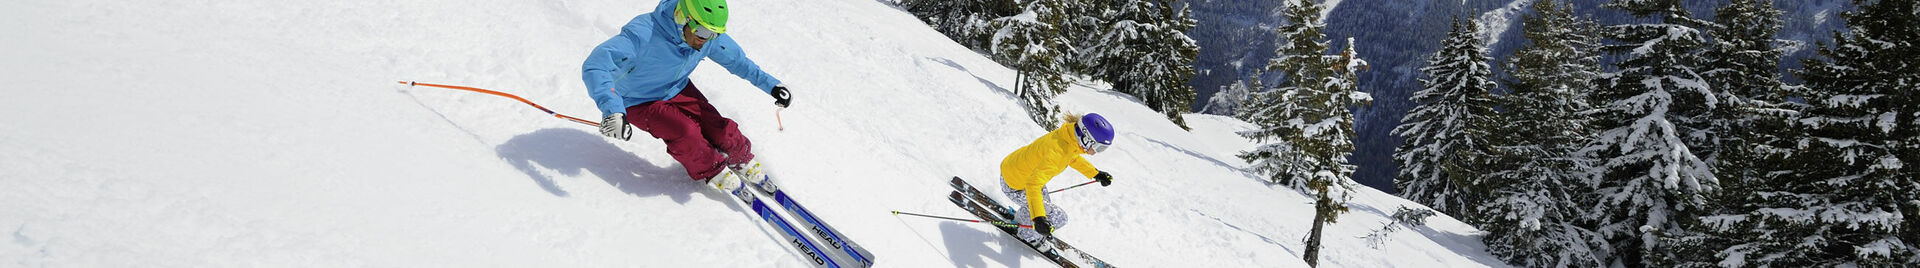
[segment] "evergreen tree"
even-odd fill
[[[1508,93],[1494,98],[1504,110],[1493,118],[1498,124],[1487,142],[1495,154],[1484,182],[1487,199],[1479,204],[1480,216],[1466,219],[1489,233],[1483,239],[1492,254],[1520,267],[1599,267],[1605,242],[1584,220],[1590,210],[1582,205],[1595,203],[1588,185],[1578,176],[1590,163],[1573,155],[1583,142],[1592,138],[1580,112],[1590,108],[1584,97],[1598,71],[1596,25],[1592,20],[1576,18],[1571,8],[1549,0],[1531,3],[1535,14],[1524,19],[1522,32],[1529,44],[1517,51],[1506,63]]]
[[[1195,97],[1194,89],[1188,83],[1194,75],[1193,63],[1198,53],[1198,45],[1184,33],[1196,26],[1189,10],[1156,0],[1086,1],[1067,0],[902,0],[901,5],[916,16],[963,45],[992,55],[996,60],[1021,72],[1014,91],[1027,107],[1031,118],[1043,126],[1056,125],[1058,109],[1050,99],[1063,91],[1070,76],[1084,75],[1109,82],[1118,91],[1139,97],[1149,107],[1165,114],[1174,124],[1187,128],[1181,114],[1188,111]]]
[[[1051,128],[1058,125],[1060,109],[1051,101],[1054,96],[1064,92],[1070,65],[1066,58],[1074,54],[1073,43],[1065,34],[1091,32],[1085,19],[1092,16],[1088,14],[1088,6],[1079,1],[1059,0],[901,0],[900,5],[933,27],[962,45],[991,55],[996,61],[1009,66],[1018,72],[1014,90],[1032,120],[1044,128]],[[1078,26],[1068,22],[1082,22]]]
[[[1441,49],[1433,54],[1421,71],[1427,78],[1421,80],[1425,88],[1413,93],[1412,98],[1417,104],[1391,133],[1406,139],[1393,157],[1403,166],[1395,180],[1399,194],[1411,201],[1427,205],[1440,212],[1462,218],[1474,218],[1473,207],[1485,198],[1481,183],[1482,177],[1486,173],[1484,161],[1491,160],[1485,142],[1493,123],[1490,118],[1494,104],[1490,95],[1495,86],[1484,42],[1476,37],[1477,24],[1472,20],[1463,21],[1456,19]]]
[[[1127,20],[1121,9],[1127,6],[1120,1],[1110,0],[1093,1],[1075,0],[1063,0],[1058,2],[1062,11],[1062,19],[1056,24],[1062,36],[1065,36],[1073,48],[1069,53],[1074,60],[1065,61],[1065,70],[1070,73],[1090,76],[1096,79],[1101,79],[1098,56],[1107,53],[1103,38],[1113,30],[1114,23]]]
[[[1254,171],[1268,175],[1273,183],[1289,186],[1302,191],[1308,190],[1305,179],[1314,175],[1307,163],[1312,161],[1301,155],[1300,141],[1309,138],[1309,128],[1329,127],[1318,125],[1329,119],[1322,106],[1334,105],[1329,103],[1311,103],[1312,99],[1327,94],[1322,80],[1333,79],[1337,60],[1330,60],[1326,54],[1330,47],[1322,31],[1325,26],[1319,16],[1319,4],[1312,3],[1290,2],[1286,15],[1291,22],[1276,29],[1276,35],[1286,39],[1280,41],[1274,57],[1264,69],[1284,73],[1285,79],[1275,88],[1255,91],[1237,116],[1261,127],[1240,134],[1264,143],[1252,151],[1243,153],[1240,157],[1252,163]]]
[[[1202,113],[1233,116],[1239,118],[1240,107],[1251,98],[1254,90],[1263,88],[1262,84],[1260,80],[1261,75],[1258,70],[1251,77],[1242,79],[1224,86],[1209,99],[1207,105],[1201,109]]]
[[[1781,26],[1781,11],[1764,1],[1733,0],[1716,12],[1715,23],[1709,31],[1714,43],[1705,54],[1708,61],[1703,75],[1716,90],[1724,108],[1709,112],[1714,132],[1722,134],[1714,139],[1712,162],[1717,177],[1722,178],[1723,189],[1710,195],[1708,215],[1684,227],[1687,231],[1663,242],[1673,245],[1682,267],[1757,266],[1788,267],[1834,266],[1842,263],[1830,262],[1835,255],[1823,253],[1830,234],[1824,226],[1833,224],[1798,215],[1807,209],[1832,211],[1826,195],[1837,194],[1822,190],[1804,173],[1795,171],[1794,157],[1806,149],[1794,140],[1802,134],[1789,124],[1803,107],[1786,100],[1796,94],[1781,82],[1776,71],[1783,52],[1778,46],[1784,41],[1772,39]],[[1806,200],[1816,196],[1821,200]]]
[[[1068,15],[1063,14],[1066,0],[1032,0],[1025,3],[1025,12],[1017,15],[995,19],[989,25],[996,30],[991,39],[991,50],[997,61],[1012,66],[1019,72],[1015,92],[1026,107],[1030,118],[1043,128],[1050,129],[1059,126],[1059,107],[1051,101],[1053,97],[1065,91],[1067,70],[1065,61],[1072,49],[1070,41],[1063,36],[1059,27]]]
[[[1706,114],[1719,104],[1709,85],[1699,74],[1699,51],[1705,40],[1697,27],[1707,23],[1692,18],[1677,0],[1616,0],[1606,5],[1646,19],[1639,23],[1606,26],[1601,34],[1612,41],[1604,50],[1623,59],[1614,63],[1615,71],[1601,74],[1597,86],[1590,97],[1600,105],[1587,113],[1595,116],[1591,124],[1601,131],[1583,152],[1595,156],[1598,163],[1592,174],[1598,199],[1593,213],[1599,216],[1595,230],[1608,241],[1607,262],[1633,267],[1670,267],[1675,258],[1668,247],[1660,243],[1662,237],[1681,235],[1683,222],[1695,219],[1704,204],[1702,193],[1714,190],[1718,183],[1709,164],[1695,152],[1720,134],[1711,133]]]
[[[1085,73],[1109,82],[1117,91],[1139,97],[1150,108],[1163,113],[1180,127],[1187,128],[1180,114],[1188,111],[1195,97],[1194,88],[1187,83],[1194,75],[1193,62],[1198,53],[1197,43],[1184,34],[1196,25],[1188,9],[1164,4],[1151,0],[1122,0],[1110,12],[1112,18],[1098,35],[1085,43],[1089,44],[1082,59],[1092,59]],[[1104,3],[1109,1],[1093,1]]]
[[[1302,1],[1290,2],[1286,17],[1292,22],[1276,30],[1287,38],[1277,50],[1278,57],[1270,62],[1267,70],[1284,72],[1286,77],[1277,88],[1256,95],[1244,111],[1258,129],[1240,133],[1264,144],[1238,156],[1253,164],[1256,171],[1267,174],[1277,183],[1290,186],[1314,197],[1316,210],[1303,257],[1310,266],[1317,264],[1322,231],[1326,223],[1333,223],[1347,210],[1346,203],[1355,183],[1350,179],[1355,167],[1347,163],[1347,157],[1355,150],[1351,140],[1355,134],[1350,108],[1370,101],[1370,95],[1357,90],[1355,69],[1365,67],[1365,62],[1357,58],[1350,38],[1345,52],[1337,55],[1326,55],[1329,46],[1322,32],[1326,24],[1319,17],[1322,4]]]
[[[978,50],[987,50],[991,43],[991,35],[996,29],[989,27],[989,21],[998,18],[1020,14],[1022,5],[1016,0],[900,0],[900,6],[924,21],[935,29],[964,46]]]
[[[1755,128],[1761,125],[1782,121],[1797,111],[1786,105],[1787,89],[1779,77],[1779,62],[1784,52],[1778,45],[1787,41],[1773,39],[1782,26],[1781,16],[1783,12],[1771,6],[1770,1],[1752,0],[1733,0],[1716,12],[1715,22],[1708,32],[1714,42],[1704,54],[1706,61],[1704,70],[1701,74],[1715,90],[1721,103],[1719,108],[1709,111],[1712,132],[1718,134],[1711,142],[1706,158],[1713,164],[1718,177],[1728,179],[1722,183],[1738,183],[1737,179],[1757,176],[1769,172],[1755,162],[1764,152],[1752,150],[1778,140],[1783,127],[1777,125],[1772,128]]]
[[[1796,73],[1806,80],[1805,113],[1793,121],[1804,136],[1795,141],[1787,179],[1774,180],[1775,190],[1750,201],[1781,207],[1758,210],[1744,220],[1772,227],[1765,230],[1782,238],[1757,241],[1752,246],[1728,248],[1721,254],[1730,260],[1742,257],[1762,263],[1776,263],[1782,266],[1839,266],[1884,267],[1920,265],[1916,260],[1916,221],[1907,218],[1920,212],[1916,211],[1920,173],[1915,172],[1920,155],[1915,142],[1920,130],[1920,69],[1912,60],[1920,55],[1920,14],[1915,0],[1883,0],[1875,2],[1855,1],[1861,8],[1843,15],[1850,27],[1847,35],[1836,33],[1834,43],[1817,50],[1821,59],[1805,59],[1805,68]],[[1738,223],[1739,218],[1723,220]]]

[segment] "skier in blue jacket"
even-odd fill
[[[739,187],[738,180],[724,174],[730,168],[744,172],[757,173],[759,169],[753,159],[750,141],[740,134],[735,122],[722,116],[689,80],[689,76],[702,59],[710,59],[772,96],[779,107],[787,107],[790,102],[789,91],[779,80],[761,70],[726,33],[728,7],[725,0],[662,0],[653,12],[637,16],[621,28],[621,33],[597,46],[583,64],[583,79],[589,94],[603,113],[602,134],[626,141],[631,135],[630,123],[666,143],[668,153],[683,165],[692,179],[706,181],[726,191]],[[748,178],[758,178],[759,174],[748,174]]]

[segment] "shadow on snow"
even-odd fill
[[[676,164],[666,167],[658,166],[616,146],[600,135],[573,128],[549,128],[515,136],[494,149],[499,156],[527,175],[542,189],[557,196],[569,196],[568,192],[561,188],[547,172],[556,172],[565,176],[577,176],[585,172],[600,178],[610,185],[628,194],[641,197],[668,195],[677,203],[685,204],[693,193],[700,190],[700,185],[686,178],[685,171]]]
[[[967,226],[954,222],[942,222],[940,228],[950,260],[956,267],[987,267],[989,260],[1005,267],[1017,267],[1025,256],[1037,254],[1015,240],[1009,235],[1003,233],[983,231],[978,228]],[[997,251],[989,244],[999,244]]]

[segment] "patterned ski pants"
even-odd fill
[[[1031,213],[1028,209],[1025,190],[1016,190],[1007,185],[1003,177],[1001,181],[1002,191],[1012,202],[1008,204],[1011,208],[1015,210],[1014,215],[1019,224],[1033,225]],[[1056,231],[1066,226],[1070,218],[1066,212],[1055,204],[1049,194],[1043,194],[1043,201],[1049,223]],[[1040,239],[1042,235],[1030,228],[1020,228],[1020,239],[1031,241]],[[1042,192],[1046,191],[1043,186]]]

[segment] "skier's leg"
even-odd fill
[[[1018,190],[1012,189],[1002,178],[1001,183],[1003,193],[1011,202],[1007,204],[1013,212],[1014,221],[1022,225],[1033,225],[1031,213],[1025,204],[1026,196],[1024,190]],[[1037,232],[1030,228],[1019,228],[1018,238],[1024,241],[1032,242],[1037,240],[1041,237]]]
[[[1047,212],[1046,218],[1048,219],[1050,225],[1056,232],[1067,226],[1070,219],[1071,219],[1070,215],[1067,211],[1056,205],[1048,194],[1043,206],[1047,209]]]
[[[1032,225],[1032,214],[1026,207],[1026,194],[1024,190],[1013,190],[1002,178],[1001,183],[1002,191],[1012,202],[1014,213],[1014,220],[1024,225]],[[1043,194],[1043,205],[1046,210],[1049,223],[1056,231],[1066,224],[1068,217],[1066,212],[1055,204],[1049,194]],[[1042,236],[1031,228],[1021,228],[1019,235],[1022,240],[1031,242],[1040,240]]]
[[[672,103],[682,97],[676,97],[665,101],[656,101],[628,107],[626,116],[629,123],[657,138],[663,140],[667,147],[667,152],[684,166],[691,179],[700,180],[711,178],[719,173],[722,156],[710,147],[704,137],[700,135],[698,126],[694,119],[677,109]]]
[[[691,97],[695,101],[687,104],[686,111],[694,116],[699,124],[703,137],[714,147],[726,153],[725,165],[736,165],[748,162],[754,158],[751,148],[751,143],[739,130],[736,122],[723,116],[704,96],[693,84],[689,83],[680,95]]]
[[[1026,197],[1024,191],[1015,190],[1011,188],[1004,178],[999,180],[1002,187],[1001,192],[1012,202],[1006,203],[1009,210],[1013,210],[1012,212],[1017,220],[1023,224],[1030,224],[1030,217],[1025,215],[1030,215],[1025,204]]]

